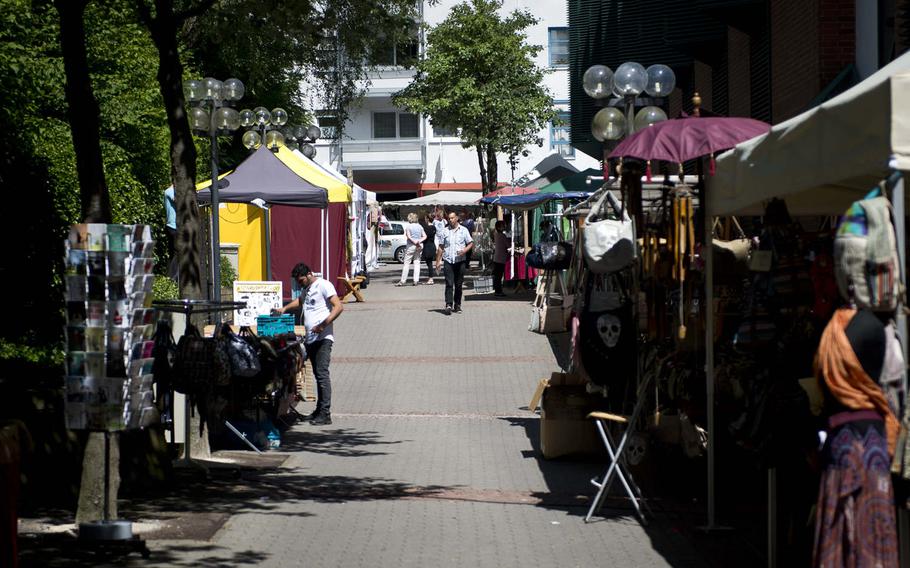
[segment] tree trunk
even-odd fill
[[[93,93],[87,60],[84,27],[84,12],[88,0],[56,0],[55,5],[60,17],[60,37],[66,79],[65,90],[80,189],[83,223],[112,223],[112,213],[109,194],[104,173],[101,149],[99,107]]]
[[[494,146],[489,143],[486,147],[487,177],[487,188],[484,193],[488,193],[496,190],[498,185],[498,166],[496,152]]]
[[[196,168],[196,152],[185,107],[182,85],[182,66],[179,56],[177,37],[178,22],[175,18],[172,0],[155,0],[156,17],[148,22],[153,40],[159,53],[159,66],[157,77],[164,103],[170,132],[172,181],[175,188],[175,200],[177,215],[176,253],[178,261],[178,281],[181,297],[187,299],[203,299],[206,277],[201,267],[201,221],[195,190]]]
[[[487,172],[485,164],[484,153],[482,145],[478,144],[476,148],[479,166],[481,182],[482,195],[486,195],[488,193]]]
[[[100,110],[93,93],[87,58],[84,24],[84,16],[87,0],[56,0],[55,5],[60,17],[60,39],[66,79],[65,92],[79,184],[82,220],[87,223],[112,223],[112,212],[103,166],[100,133]],[[100,520],[104,515],[104,480],[105,446],[103,433],[91,432],[86,439],[78,505],[76,517],[77,522]],[[119,486],[119,458],[118,439],[115,434],[111,439],[108,461],[110,471],[108,490],[110,518],[117,518],[117,494]]]
[[[137,0],[137,7],[141,18],[148,27],[159,54],[159,66],[157,77],[166,112],[170,135],[171,176],[174,185],[177,217],[176,253],[178,266],[178,282],[181,299],[204,299],[207,286],[207,272],[202,269],[202,223],[195,190],[197,155],[186,111],[182,85],[182,65],[179,55],[177,33],[180,22],[175,15],[173,0],[155,0],[155,15],[153,19],[143,0]],[[200,420],[200,413],[196,411],[185,418],[191,421],[191,439],[184,442],[190,444],[191,456],[206,457],[211,455],[207,431]],[[192,321],[200,330],[204,322],[202,316],[194,316]]]

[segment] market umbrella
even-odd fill
[[[676,163],[680,163],[731,148],[740,143],[768,132],[772,126],[764,122],[749,118],[735,117],[689,117],[662,121],[638,131],[624,139],[610,154],[611,158],[625,157],[636,158],[643,160],[661,160]]]

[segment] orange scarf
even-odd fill
[[[890,408],[879,385],[864,371],[846,335],[845,330],[849,322],[856,313],[855,309],[842,308],[836,311],[823,333],[818,349],[816,361],[816,375],[820,383],[824,381],[828,391],[843,405],[852,410],[874,410],[884,417],[889,454],[894,455],[899,427],[899,423]]]

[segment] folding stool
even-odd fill
[[[632,415],[628,417],[605,412],[590,412],[587,417],[593,419],[611,461],[600,482],[594,477],[590,482],[599,489],[594,497],[590,508],[585,518],[585,522],[589,522],[594,513],[598,511],[609,491],[614,475],[619,479],[632,503],[638,517],[642,525],[647,525],[647,521],[641,509],[642,504],[649,514],[653,514],[645,501],[639,488],[624,462],[623,453],[642,409],[645,398],[642,394],[646,391],[651,375],[647,374],[638,389],[638,398],[634,406]],[[607,422],[626,424],[617,446],[607,426]]]

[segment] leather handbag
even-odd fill
[[[542,334],[555,333],[561,333],[567,331],[568,322],[574,301],[574,296],[568,293],[562,278],[557,274],[549,272],[544,276],[545,280],[544,292],[537,295],[532,308],[531,319],[528,330],[533,332]],[[558,294],[552,294],[553,281],[558,282],[560,290]]]
[[[573,248],[572,244],[564,241],[558,242],[545,241],[534,244],[531,251],[526,256],[526,264],[530,267],[547,270],[560,270],[570,268],[573,257]]]
[[[635,234],[634,224],[627,211],[621,207],[613,193],[607,190],[591,210],[585,220],[583,231],[584,240],[583,251],[587,266],[593,273],[604,274],[619,271],[633,262],[636,257]],[[593,220],[598,216],[606,203],[618,219],[605,218],[600,220]]]
[[[224,325],[222,333],[222,339],[229,362],[232,376],[246,378],[254,377],[260,373],[261,367],[259,356],[254,344],[259,342],[257,337],[248,338],[252,333],[248,328],[244,327],[240,335],[234,333],[230,326]]]

